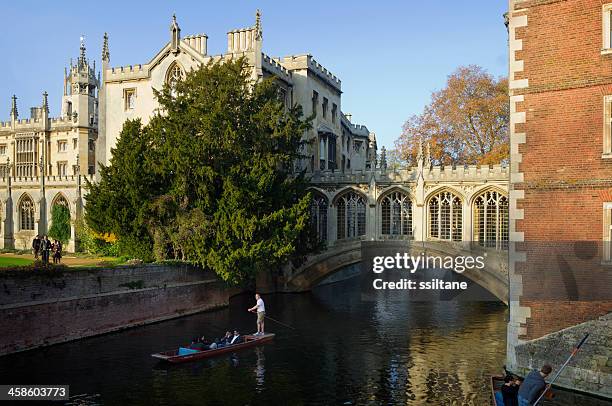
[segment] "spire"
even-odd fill
[[[180,28],[177,22],[175,13],[174,15],[173,13],[172,22],[170,27],[171,37],[171,41],[172,51],[174,52],[178,52],[179,50],[180,36]]]
[[[426,145],[425,159],[425,163],[426,167],[430,168],[431,166],[431,155],[430,144],[429,141]]]
[[[255,30],[256,34],[255,39],[258,40],[262,40],[263,35],[261,21],[261,12],[258,8],[256,11],[256,19]]]
[[[110,55],[108,43],[108,35],[105,31],[103,38],[102,57],[102,61],[105,62],[109,62],[110,60]]]
[[[18,115],[17,103],[17,99],[16,95],[14,95],[12,96],[11,113],[10,111],[11,118],[17,119]]]
[[[43,112],[49,113],[48,102],[48,94],[45,90],[42,94],[43,98],[43,101],[42,106]]]
[[[85,65],[86,53],[85,41],[85,37],[86,36],[82,35],[80,37],[80,48],[79,65],[81,66]]]
[[[380,168],[384,170],[388,169],[387,168],[386,149],[384,145],[381,150],[380,161]]]

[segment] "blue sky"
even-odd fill
[[[11,94],[17,94],[21,117],[29,117],[29,107],[41,105],[41,93],[48,90],[52,116],[59,114],[62,86],[63,70],[78,53],[80,35],[85,34],[88,53],[99,65],[103,32],[108,32],[110,37],[111,66],[147,63],[169,39],[168,29],[172,13],[176,12],[183,34],[207,33],[210,54],[224,53],[227,44],[226,31],[252,25],[256,8],[261,8],[264,34],[264,52],[271,56],[310,53],[322,64],[341,79],[343,88],[342,111],[353,114],[353,121],[364,124],[377,134],[379,145],[391,146],[400,133],[403,122],[413,114],[419,113],[429,100],[431,92],[442,87],[448,75],[460,65],[478,64],[496,76],[507,75],[507,36],[502,17],[508,2],[491,0],[365,1],[327,1],[311,0],[306,2],[268,1],[114,1],[23,1],[3,3],[2,34],[0,38],[0,120],[8,120]]]

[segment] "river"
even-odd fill
[[[488,376],[499,373],[504,361],[507,309],[502,303],[488,302],[411,302],[382,294],[374,300],[364,300],[354,279],[320,287],[307,294],[280,294],[264,296],[269,315],[296,328],[292,330],[268,321],[265,328],[278,334],[272,343],[212,359],[171,366],[160,364],[149,354],[173,348],[197,335],[220,336],[228,328],[249,332],[254,331],[255,319],[246,310],[254,301],[250,294],[233,298],[227,308],[0,358],[1,382],[7,384],[70,384],[71,400],[66,405],[307,405],[314,404],[371,405],[489,405]],[[585,404],[600,404],[584,400]]]

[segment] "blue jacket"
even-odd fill
[[[527,376],[520,386],[519,390],[518,395],[526,400],[531,404],[539,397],[546,386],[546,382],[538,370],[532,370]]]

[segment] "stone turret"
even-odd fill
[[[172,22],[170,26],[171,40],[171,46],[172,52],[177,53],[179,52],[180,48],[180,31],[181,31],[176,19],[176,15],[174,14],[173,13]]]

